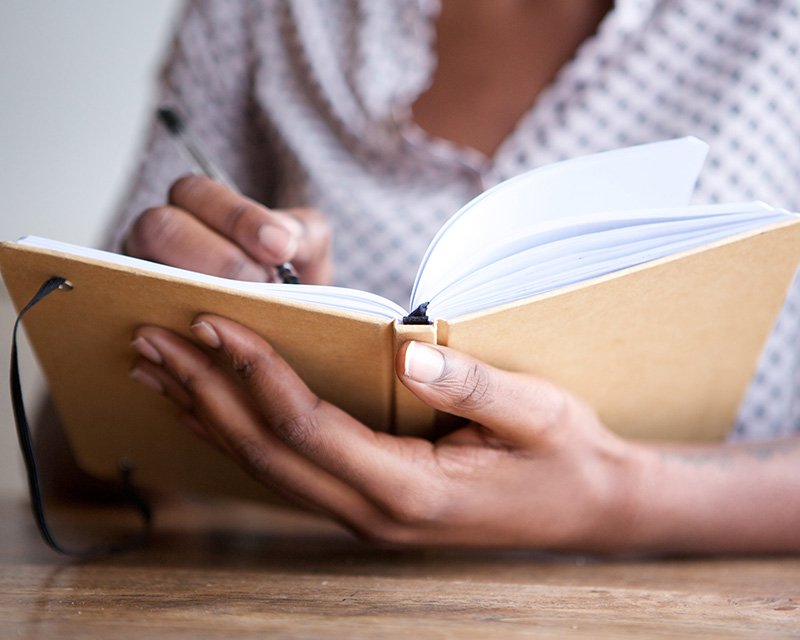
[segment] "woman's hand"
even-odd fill
[[[388,544],[445,545],[597,550],[625,549],[627,528],[634,515],[632,447],[606,430],[587,406],[562,389],[535,377],[497,370],[452,349],[407,342],[398,354],[397,372],[403,382],[428,405],[470,420],[466,425],[435,442],[376,433],[342,411],[316,397],[264,340],[240,325],[220,317],[199,315],[191,330],[211,350],[203,350],[169,331],[151,326],[138,329],[132,345],[143,355],[131,373],[134,379],[166,395],[183,410],[183,423],[234,459],[260,481],[304,505],[332,516],[366,539]]]
[[[271,210],[256,202],[232,191],[206,177],[190,175],[179,179],[171,188],[167,205],[147,210],[134,222],[122,246],[126,254],[190,270],[233,279],[267,282],[276,280],[274,265],[291,262],[298,272],[301,282],[309,284],[331,284],[333,273],[329,227],[323,215],[314,209],[300,208],[285,210]]]

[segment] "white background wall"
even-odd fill
[[[180,9],[181,0],[0,0],[0,239],[7,240],[26,235],[38,235],[83,245],[98,244],[105,224],[120,200],[154,107],[157,68],[168,46],[170,29]],[[0,286],[0,429],[0,497],[24,496],[24,478],[14,429],[6,376],[14,314],[4,287]],[[31,408],[41,384],[33,360],[27,355],[23,361],[25,389]]]

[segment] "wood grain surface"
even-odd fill
[[[308,515],[242,504],[169,500],[158,512],[155,535],[147,548],[83,563],[60,557],[43,546],[26,505],[0,502],[0,638],[378,638],[382,640],[428,638],[603,638],[654,637],[763,638],[800,637],[800,557],[615,560],[527,552],[428,550],[382,550],[364,546],[331,524]],[[127,525],[114,511],[73,507],[58,511],[59,534],[77,543],[70,530],[107,536]]]

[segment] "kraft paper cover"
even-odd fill
[[[121,456],[135,463],[138,482],[268,499],[274,498],[221,454],[173,425],[174,411],[169,403],[129,380],[128,370],[136,357],[128,345],[135,326],[148,323],[166,326],[186,335],[193,316],[205,310],[238,320],[264,336],[287,360],[314,391],[376,429],[423,437],[434,433],[435,413],[414,397],[395,377],[395,351],[407,338],[453,346],[499,367],[538,374],[563,384],[588,401],[610,428],[628,438],[719,442],[727,434],[800,259],[800,218],[516,303],[425,326],[407,326],[391,321],[241,293],[9,243],[0,245],[0,267],[18,310],[48,277],[59,274],[74,283],[74,291],[52,293],[26,316],[25,327],[40,361],[80,464],[89,472],[105,477],[114,476]]]

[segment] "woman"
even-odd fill
[[[790,209],[800,209],[800,68],[797,50],[800,21],[796,2],[686,2],[570,0],[482,0],[325,2],[193,2],[187,8],[165,76],[163,99],[184,111],[251,200],[200,177],[181,178],[169,190],[168,205],[158,204],[167,184],[184,170],[165,137],[156,132],[113,242],[132,255],[229,277],[271,280],[271,265],[291,259],[306,283],[336,282],[363,288],[403,301],[408,273],[443,220],[473,195],[508,176],[568,156],[691,133],[711,142],[712,155],[696,196],[703,201],[761,198]],[[137,329],[132,345],[141,355],[131,376],[181,406],[186,426],[231,456],[258,479],[303,504],[333,517],[367,539],[393,544],[527,547],[617,552],[774,552],[800,549],[800,450],[796,340],[798,328],[795,285],[744,404],[732,441],[723,445],[642,444],[615,437],[579,398],[543,379],[502,371],[450,349],[407,342],[398,352],[397,376],[429,406],[467,419],[466,426],[434,442],[378,434],[313,395],[263,339],[227,319],[201,314],[190,327],[206,351],[156,326]]]

